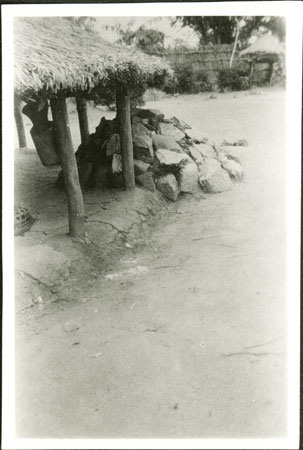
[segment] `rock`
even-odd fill
[[[113,156],[112,163],[111,168],[112,166],[112,173],[122,173],[122,160],[120,155],[114,154]]]
[[[245,146],[245,147],[249,145],[247,140],[245,139],[241,139],[237,141],[236,142],[234,145],[239,146]]]
[[[158,131],[158,126],[160,121],[164,119],[164,114],[157,110],[149,109],[136,108],[131,111],[132,116],[132,123],[138,123],[138,122],[137,118],[135,121],[134,117],[137,117],[143,125],[151,131]]]
[[[221,161],[221,165],[225,171],[229,174],[230,177],[238,181],[240,181],[243,177],[244,171],[243,173],[243,168],[240,164],[233,160],[226,158],[226,160],[222,162]]]
[[[159,122],[155,119],[142,119],[142,122],[148,130],[149,130],[153,133],[159,133]]]
[[[205,176],[200,174],[199,182],[203,190],[209,193],[219,193],[231,189],[232,183],[228,174],[225,170],[220,167],[214,172],[210,172],[210,175]]]
[[[163,135],[172,137],[176,142],[177,142],[184,138],[185,137],[185,133],[176,127],[172,124],[169,124],[161,122],[159,125],[160,134]]]
[[[137,123],[134,123],[132,126],[132,137],[134,138],[135,136],[142,135],[146,135],[151,136],[152,134],[153,133],[140,122]]]
[[[230,140],[226,140],[224,139],[221,144],[221,146],[248,146],[248,141],[245,139],[240,139],[236,140],[232,139]]]
[[[170,200],[175,201],[176,201],[180,192],[180,190],[176,179],[174,175],[172,174],[168,174],[161,177],[157,180],[157,188],[164,196]]]
[[[196,129],[187,129],[185,132],[187,137],[191,139],[195,143],[206,143],[208,140],[208,138],[205,133]]]
[[[162,113],[158,110],[154,109],[149,109],[137,108],[133,110],[132,115],[135,115],[143,119],[152,119],[157,121],[158,122],[164,119],[164,114]]]
[[[237,156],[230,155],[226,155],[226,158],[229,160],[235,161],[237,163],[242,166],[241,161]]]
[[[138,184],[151,191],[155,191],[156,189],[156,187],[153,179],[152,172],[146,172],[136,177],[136,182],[137,180]]]
[[[181,166],[188,158],[187,154],[174,152],[166,149],[158,149],[156,152],[156,156],[160,164],[160,166]]]
[[[204,160],[204,156],[202,156],[201,152],[194,146],[190,146],[189,149],[189,153],[191,157],[196,163],[197,164],[203,164]]]
[[[241,149],[241,147],[226,146],[224,147],[217,147],[217,153],[223,155],[229,159],[231,159],[241,164],[241,162],[240,158],[243,154],[243,149]]]
[[[220,151],[219,153],[217,149],[217,159],[223,167],[223,164],[229,161],[234,161],[240,165],[241,165],[240,159],[237,157],[229,155],[222,151]]]
[[[200,175],[201,176],[206,178],[211,176],[222,168],[219,162],[214,158],[210,157],[206,157],[201,165],[199,162],[198,166]]]
[[[212,145],[208,144],[195,144],[194,146],[196,150],[198,150],[203,157],[216,157],[216,152]]]
[[[179,141],[178,142],[178,143],[182,149],[184,151],[188,153],[189,153],[189,146],[190,148],[193,144],[193,142],[185,136],[184,138]]]
[[[228,160],[228,158],[224,153],[220,152],[221,153],[217,153],[217,158],[216,158],[222,166],[222,162],[223,163]]]
[[[184,132],[187,129],[191,129],[191,128],[188,124],[181,120],[180,120],[174,116],[169,120],[174,124],[174,125],[182,131]]]
[[[113,134],[108,140],[106,144],[106,156],[108,157],[114,154],[114,153],[119,154],[121,153],[120,142],[120,136],[117,134]]]
[[[146,172],[150,168],[150,164],[144,162],[139,160],[134,160],[134,163],[135,175],[140,175]]]
[[[150,136],[146,135],[138,135],[133,138],[133,147],[135,160],[136,159],[143,161],[147,163],[151,163],[153,159],[153,150],[152,139]]]
[[[193,162],[188,162],[185,166],[181,168],[180,173],[180,180],[179,178],[180,186],[180,191],[183,192],[189,193],[193,193],[197,192],[199,186],[198,181],[199,174],[197,165]]]
[[[154,134],[152,137],[152,141],[154,149],[154,150],[161,149],[159,148],[164,149],[182,152],[182,150],[179,144],[171,137],[162,135]]]

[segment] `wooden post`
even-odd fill
[[[229,68],[232,68],[232,65],[235,52],[238,40],[240,28],[240,24],[239,20],[235,19],[237,20],[237,26],[236,35],[233,48],[231,57],[230,61]]]
[[[255,62],[256,61],[252,60],[250,65],[249,76],[249,84],[250,86],[252,85],[253,75]]]
[[[273,61],[269,61],[268,64],[269,62],[269,69],[268,78],[268,82],[269,86],[271,86],[274,72],[274,65]]]
[[[120,86],[116,91],[117,118],[118,120],[122,158],[123,174],[124,178],[125,190],[131,190],[135,188],[135,179],[134,170],[133,153],[132,132],[131,127],[130,104],[130,96],[128,87],[124,86]]]
[[[22,114],[21,109],[21,100],[15,93],[14,98],[14,114],[18,136],[19,148],[27,148],[25,132]]]
[[[88,143],[90,134],[87,113],[87,102],[85,98],[81,97],[76,97],[77,108],[81,137],[81,142],[82,144],[86,144]]]
[[[81,237],[84,233],[84,228],[85,214],[82,194],[79,182],[78,171],[77,164],[71,138],[70,128],[68,118],[65,97],[59,94],[58,97],[51,100],[51,106],[57,146],[59,154],[64,177],[65,188],[67,193],[68,205],[69,227],[69,232],[72,237]]]

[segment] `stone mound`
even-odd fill
[[[207,135],[202,130],[194,129],[189,125],[175,117],[167,118],[158,110],[139,108],[134,108],[131,113],[135,179],[138,185],[152,191],[157,189],[169,200],[176,201],[181,192],[194,194],[200,190],[210,193],[218,193],[232,188],[234,181],[240,181],[243,177],[243,169],[239,158],[234,153],[233,148],[247,145],[247,141],[243,139],[233,142],[223,140],[224,146],[219,146],[209,142]],[[76,155],[78,164],[81,187],[91,187],[95,186],[115,188],[123,186],[123,179],[120,140],[118,132],[117,119],[107,120],[103,117],[87,145],[80,145]]]

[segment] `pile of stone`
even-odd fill
[[[229,149],[228,145],[220,146],[210,143],[205,133],[192,128],[187,124],[175,117],[168,119],[158,110],[144,109],[137,108],[132,111],[132,132],[134,156],[134,167],[136,183],[152,191],[157,189],[169,200],[176,201],[180,193],[195,193],[201,190],[210,193],[218,193],[231,189],[233,182],[241,180],[243,176],[243,169],[239,160]],[[87,145],[81,145],[76,153],[79,169],[80,183],[85,186],[99,186],[116,187],[123,186],[122,165],[120,143],[116,119],[109,121],[103,117],[95,133],[91,135]]]

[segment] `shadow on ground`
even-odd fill
[[[78,286],[85,284],[107,269],[123,250],[141,242],[150,227],[167,207],[167,203],[159,193],[137,188],[132,193],[121,190],[97,190],[84,192],[84,198],[86,215],[85,236],[83,240],[72,239],[68,235],[67,202],[64,190],[56,184],[59,168],[44,168],[34,150],[18,149],[15,153],[15,205],[27,207],[36,221],[29,231],[15,238],[16,300],[17,311],[55,301],[72,299]]]

